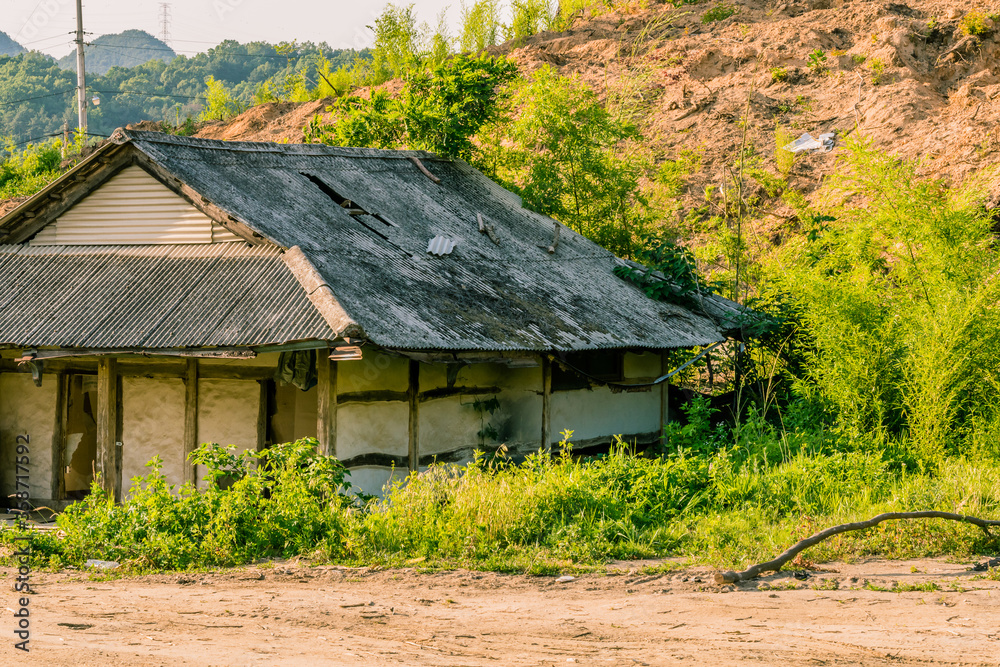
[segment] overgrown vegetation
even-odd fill
[[[114,505],[95,483],[90,496],[58,517],[64,539],[48,533],[34,537],[37,565],[79,567],[88,558],[117,560],[126,572],[215,567],[300,555],[317,562],[399,565],[417,558],[427,566],[462,566],[540,574],[599,564],[611,559],[686,555],[699,562],[728,566],[770,557],[787,544],[829,524],[862,518],[890,509],[962,508],[966,513],[988,515],[1000,508],[1000,466],[946,461],[935,474],[919,473],[877,451],[842,451],[829,433],[797,427],[780,433],[753,412],[737,444],[730,432],[710,425],[711,410],[696,406],[689,410],[690,424],[669,429],[660,456],[639,456],[621,441],[608,455],[594,459],[574,459],[568,441],[555,457],[539,452],[518,465],[503,457],[480,457],[466,466],[436,465],[422,475],[391,484],[383,500],[348,495],[344,469],[335,460],[316,456],[310,440],[278,446],[260,455],[238,455],[217,445],[203,445],[196,458],[208,470],[208,488],[169,489],[155,460],[122,505]],[[969,525],[932,523],[885,525],[864,533],[843,535],[817,547],[810,558],[851,558],[874,554],[900,558],[949,554],[961,557],[997,546]],[[16,533],[6,530],[0,540],[9,543]]]
[[[0,154],[4,159],[0,162],[0,200],[27,196],[41,189],[61,174],[60,165],[62,160],[60,144],[56,140],[29,146],[19,151],[13,141],[9,140]]]

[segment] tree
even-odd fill
[[[500,19],[499,4],[498,0],[475,0],[471,7],[466,5],[465,0],[461,1],[461,32],[459,40],[460,49],[464,52],[473,51],[477,52],[497,43],[502,26]]]
[[[474,151],[473,136],[485,125],[494,121],[500,116],[505,88],[517,75],[516,65],[505,58],[484,56],[457,56],[431,69],[413,72],[407,76],[403,91],[395,99],[383,90],[374,90],[368,99],[352,96],[341,98],[329,109],[337,117],[332,125],[322,124],[317,116],[306,129],[306,141],[338,145],[383,148],[404,148],[428,150],[445,157],[472,159]]]
[[[245,107],[232,97],[231,91],[226,88],[225,84],[210,76],[205,79],[206,88],[204,108],[201,115],[200,120],[224,120],[229,117],[241,113]]]
[[[375,43],[372,51],[373,57],[372,67],[373,75],[373,83],[377,84],[402,75],[420,62],[420,33],[413,4],[403,7],[390,3],[376,20],[374,26],[367,26],[375,32]]]
[[[530,80],[521,84],[513,99],[514,117],[501,128],[491,128],[492,136],[479,142],[481,153],[480,162],[497,180],[521,194],[527,207],[556,218],[582,234],[619,254],[632,256],[641,237],[646,234],[650,225],[639,183],[645,166],[622,150],[629,142],[641,138],[635,127],[612,116],[589,87],[578,78],[561,77],[549,66],[536,71]]]

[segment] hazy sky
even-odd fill
[[[388,2],[381,0],[171,0],[170,5],[170,44],[178,53],[191,54],[203,51],[225,39],[277,42],[287,40],[326,42],[335,47],[363,48],[372,44],[372,33],[364,27],[372,24]],[[58,57],[66,55],[72,48],[70,33],[75,31],[75,0],[0,0],[0,29],[29,49],[36,49]],[[91,38],[132,28],[144,30],[156,36],[161,34],[161,3],[157,0],[85,0],[83,7],[84,26]],[[458,22],[459,0],[408,0],[413,3],[421,20],[435,25],[437,15],[450,5],[447,16],[452,27]]]

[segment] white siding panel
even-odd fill
[[[33,245],[200,244],[237,241],[241,239],[210,219],[185,200],[167,188],[138,166],[132,166],[122,171],[42,230],[29,242]]]

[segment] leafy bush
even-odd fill
[[[826,69],[827,56],[821,49],[817,49],[809,54],[807,61],[808,67],[815,72],[820,72]]]
[[[965,36],[981,36],[987,34],[991,31],[992,20],[983,12],[974,10],[967,13],[963,16],[959,23],[959,29]]]
[[[701,18],[701,22],[704,24],[721,21],[733,16],[737,11],[737,7],[735,6],[723,4],[718,4],[705,12]]]
[[[33,194],[61,175],[61,143],[57,139],[40,144],[28,146],[19,152],[13,141],[9,141],[5,149],[7,156],[0,164],[0,200],[9,198],[25,196]]]
[[[205,466],[207,487],[199,490],[189,483],[177,490],[166,483],[158,457],[148,464],[150,471],[145,477],[134,478],[129,498],[117,505],[95,481],[88,496],[59,515],[58,525],[67,534],[56,550],[61,559],[76,565],[89,558],[116,560],[133,569],[184,569],[195,566],[236,565],[267,557],[287,557],[319,551],[328,557],[339,553],[348,511],[355,499],[348,494],[347,472],[337,460],[315,454],[315,441],[307,439],[261,451],[239,454],[215,444],[204,444],[193,454],[193,462]]]

